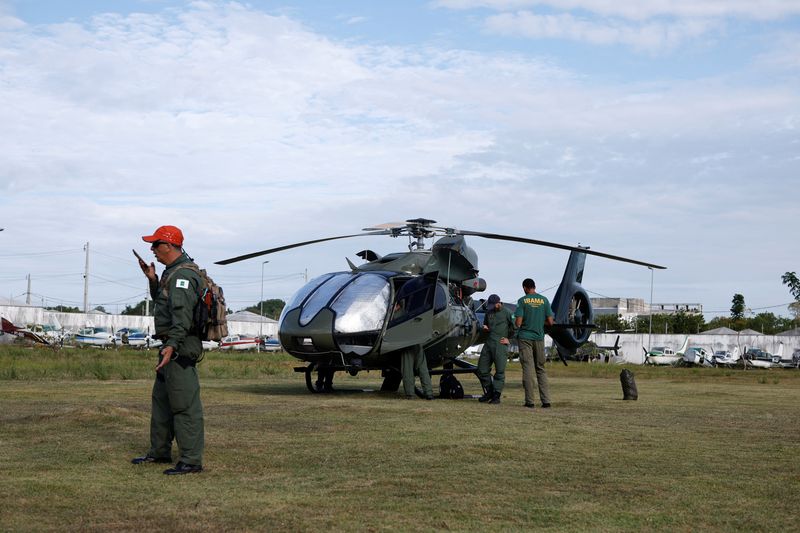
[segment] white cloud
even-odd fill
[[[756,276],[760,256],[773,255],[762,222],[726,228],[716,224],[716,197],[731,212],[768,204],[770,227],[793,227],[790,199],[780,188],[797,175],[796,145],[791,145],[800,110],[797,86],[771,78],[747,86],[727,78],[612,85],[564,69],[552,60],[506,53],[482,53],[422,46],[382,47],[332,41],[288,17],[273,16],[236,4],[212,3],[155,15],[104,15],[88,22],[0,30],[0,162],[0,209],[5,251],[79,247],[88,240],[99,250],[120,255],[158,224],[173,223],[184,228],[195,256],[204,263],[271,246],[328,235],[352,233],[369,224],[425,216],[453,226],[567,242],[582,240],[604,251],[672,264],[676,280],[690,276],[696,267],[682,262],[688,250],[704,255],[713,239],[735,234],[753,247],[735,266]],[[274,259],[276,271],[294,272],[308,265],[317,271],[344,267],[343,256],[368,246],[383,253],[403,248],[403,242],[365,239],[361,242],[297,251]],[[515,264],[533,264],[560,277],[563,253],[515,250],[489,243],[472,243],[484,257],[515,255]],[[519,282],[506,261],[486,270],[487,277],[515,294]],[[252,275],[259,267],[247,264],[211,273],[216,276]],[[43,273],[46,265],[15,263],[13,269]],[[795,256],[785,245],[779,248],[787,265]],[[231,298],[247,302],[254,295],[242,291]],[[62,267],[82,270],[82,258]],[[110,291],[99,302],[121,297]],[[616,267],[598,265],[598,275]]]
[[[796,0],[654,0],[627,2],[621,2],[613,0],[437,0],[431,3],[435,6],[452,9],[466,9],[485,8],[501,11],[510,11],[532,7],[546,7],[558,10],[569,11],[580,10],[607,17],[620,17],[632,20],[643,20],[664,16],[683,18],[711,18],[738,17],[756,20],[768,20],[800,15],[800,3]]]
[[[626,22],[602,20],[596,21],[574,16],[569,14],[547,15],[538,15],[531,12],[522,11],[514,13],[502,13],[486,18],[485,27],[491,33],[542,39],[566,39],[602,45],[621,44],[644,50],[655,51],[673,48],[688,40],[707,33],[714,25],[709,22],[701,20],[686,20],[669,23],[661,23],[631,24]]]

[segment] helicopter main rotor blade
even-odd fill
[[[251,253],[215,262],[215,264],[221,265],[225,265],[264,255],[307,245],[334,240],[355,237],[377,235],[392,235],[391,231],[384,230],[348,235],[338,236],[312,240],[298,243],[291,244],[269,249]]]
[[[666,269],[666,267],[636,260],[599,252],[584,248],[566,245],[539,240],[498,234],[488,233],[466,230],[456,230],[457,234],[472,236],[476,236],[490,239],[501,240],[524,243],[580,252],[613,260],[635,264],[650,268],[661,269]]]

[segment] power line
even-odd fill
[[[0,258],[32,257],[50,256],[59,255],[66,255],[75,253],[79,253],[83,251],[83,249],[69,249],[71,250],[66,250],[43,252],[32,252],[13,254],[0,254]]]
[[[762,310],[778,308],[782,307],[786,307],[794,303],[794,301],[787,303],[781,304],[768,306],[753,308],[746,308],[751,311],[755,311]],[[714,314],[723,313],[730,313],[730,308],[725,310],[709,310],[711,311],[703,310],[704,313]]]
[[[102,280],[107,283],[110,283],[126,287],[136,289],[140,287],[132,285],[127,284],[122,282],[124,280],[112,280],[96,274],[90,274],[90,277]]]
[[[116,256],[95,250],[92,250],[90,253],[94,255],[99,255],[108,258],[114,259],[114,260],[128,264],[134,264],[136,258],[126,259]]]

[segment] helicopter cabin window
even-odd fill
[[[434,314],[437,314],[445,310],[447,306],[448,295],[443,285],[436,283],[436,289],[434,303]]]
[[[434,285],[429,282],[422,277],[417,277],[406,281],[398,291],[394,306],[392,318],[390,322],[389,327],[393,326],[411,319],[421,314],[430,309],[431,303],[430,292],[434,289]]]

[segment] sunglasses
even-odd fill
[[[163,241],[157,241],[152,243],[150,248],[153,249],[154,249],[163,244],[169,244]]]

